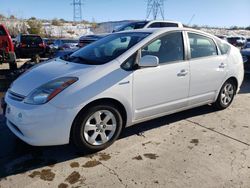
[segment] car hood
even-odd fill
[[[10,89],[11,91],[20,95],[27,96],[30,92],[44,84],[55,79],[62,77],[70,76],[79,77],[84,74],[89,73],[97,66],[81,64],[73,63],[61,60],[62,59],[54,59],[52,60],[38,64],[38,65],[32,68],[27,71],[16,80],[13,83]]]

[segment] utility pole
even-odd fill
[[[82,4],[81,0],[73,0],[73,18],[74,22],[82,21]]]
[[[152,15],[154,20],[156,20],[159,14],[160,14],[162,19],[164,20],[164,1],[166,0],[148,0],[147,3],[147,17],[146,15],[147,20],[150,16],[151,15]]]

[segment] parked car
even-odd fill
[[[15,50],[17,57],[22,58],[30,58],[36,56],[43,56],[45,52],[46,47],[44,42],[40,36],[38,35],[23,34],[19,34],[17,37],[16,45],[15,46]]]
[[[243,49],[241,50],[242,58],[243,56],[244,67],[245,73],[248,73],[249,75],[250,71],[250,42],[247,42]]]
[[[227,38],[227,36],[225,35],[217,35],[215,36],[223,40],[228,41]]]
[[[219,109],[224,109],[230,106],[243,81],[243,64],[241,55],[238,49],[214,36],[201,31],[185,28],[164,28],[162,29],[151,29],[135,30],[112,34],[82,48],[66,58],[57,58],[41,64],[24,74],[14,81],[11,87],[6,94],[5,99],[7,104],[6,113],[7,125],[14,134],[29,144],[38,146],[67,144],[71,141],[81,150],[98,151],[111,145],[119,136],[124,127],[169,114],[203,105],[212,104]]]
[[[113,33],[127,30],[132,30],[146,28],[154,28],[173,27],[183,27],[182,23],[176,21],[158,20],[154,20],[152,21],[137,21],[131,22],[127,24],[121,26],[116,29],[113,30]],[[102,38],[109,35],[109,33],[105,33],[103,34],[91,35],[87,35],[80,37],[79,42],[78,44],[80,48],[85,46]]]
[[[175,21],[159,20],[153,20],[151,21],[137,21],[126,24],[122,26],[117,29],[116,29],[112,32],[117,32],[121,31],[130,30],[146,28],[154,28],[171,27],[183,27],[182,23]]]
[[[72,49],[77,48],[78,42],[78,40],[72,39],[59,39],[55,40],[53,44],[50,45],[50,47],[55,49],[57,50]]]
[[[78,47],[82,48],[82,47],[86,46],[91,43],[96,41],[108,35],[109,34],[98,34],[94,35],[86,35],[82,36],[79,38]]]
[[[45,45],[45,56],[47,57],[51,57],[49,56],[53,55],[54,51],[51,49],[51,45],[53,45],[53,44],[55,40],[56,39],[48,38],[43,38],[43,41]]]
[[[227,40],[229,43],[237,47],[243,47],[245,45],[246,41],[245,37],[238,36],[236,37],[228,37]]]
[[[14,50],[14,46],[10,35],[8,31],[3,24],[0,24],[0,64],[4,63],[8,63],[11,70],[17,69],[16,58],[16,56]]]

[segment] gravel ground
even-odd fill
[[[119,140],[106,150],[93,154],[79,154],[71,145],[51,147],[35,147],[29,146],[18,139],[6,128],[3,116],[0,116],[0,188],[11,187],[11,188],[20,187],[57,187],[61,188],[72,187],[179,187],[195,187],[200,188],[223,187],[230,188],[241,187],[250,188],[250,118],[249,114],[250,108],[250,76],[246,77],[240,93],[236,97],[231,107],[223,111],[214,111],[212,107],[208,105],[179,113],[163,117],[127,128]]]

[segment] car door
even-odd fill
[[[146,119],[150,117],[163,115],[168,113],[182,108],[187,106],[188,102],[187,102],[189,87],[189,80],[190,76],[189,71],[189,66],[187,61],[185,61],[184,44],[183,36],[182,32],[172,32],[164,35],[154,40],[147,45],[141,49],[141,57],[148,55],[153,55],[159,57],[159,66],[155,67],[145,68],[141,68],[133,72],[133,106],[135,110],[134,118],[135,120]]]
[[[189,95],[190,99],[190,105],[202,103],[211,102],[215,99],[217,91],[219,90],[226,75],[226,69],[227,65],[226,61],[226,57],[219,54],[218,49],[213,39],[209,37],[201,35],[196,33],[188,32],[187,35],[189,39],[190,56],[189,58],[191,79],[190,80],[190,91]]]

